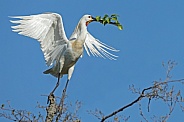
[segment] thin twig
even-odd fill
[[[106,116],[102,118],[101,122],[103,122],[110,117],[111,117],[122,111],[127,108],[131,106],[139,101],[144,97],[145,97],[144,94],[142,94],[138,97],[138,98],[129,104],[128,104],[125,106],[121,108]],[[145,89],[144,88],[143,93],[144,93]]]
[[[184,79],[180,79],[178,80],[172,80],[168,81],[160,82],[155,83],[153,86],[143,89],[141,93],[137,99],[136,99],[132,102],[128,104],[117,110],[106,116],[101,119],[101,122],[103,122],[107,119],[115,115],[120,112],[121,112],[127,108],[133,105],[142,99],[143,98],[148,96],[145,96],[145,91],[155,88],[156,88],[160,85],[167,84],[165,83],[179,82],[184,81]]]
[[[141,104],[142,103],[138,102],[139,104],[139,108],[140,114],[146,122],[148,122],[148,121],[144,115],[142,111]]]

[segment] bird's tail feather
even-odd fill
[[[52,68],[49,69],[43,72],[44,74],[48,74],[52,72]]]
[[[60,73],[56,72],[53,68],[51,68],[43,72],[45,74],[50,74],[56,77],[58,77],[58,74]],[[62,77],[64,75],[62,74],[59,76]]]

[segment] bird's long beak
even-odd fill
[[[92,21],[97,21],[95,17],[92,17]]]

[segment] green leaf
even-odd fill
[[[103,18],[104,19],[106,19],[108,16],[106,13]]]
[[[116,18],[120,16],[116,14],[112,14],[111,17],[113,17],[111,18],[116,17]]]
[[[96,19],[98,22],[101,18],[101,16],[96,16]]]
[[[111,19],[112,18],[108,18],[106,19],[107,23],[110,23]]]
[[[112,20],[114,20],[117,24],[118,22],[117,17],[113,17]]]
[[[122,25],[118,24],[120,25],[117,25],[120,31],[121,30],[123,29]]]
[[[104,26],[108,23],[107,22],[106,20],[103,20],[103,24]]]
[[[110,15],[110,16],[106,14],[105,13],[104,17],[98,16],[96,16],[96,20],[101,23],[105,26],[107,24],[109,24],[116,25],[120,31],[121,29],[122,31],[123,27],[119,22],[118,19],[119,15],[115,14]]]
[[[112,20],[117,21],[117,17],[112,17]]]

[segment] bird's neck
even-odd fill
[[[83,44],[86,38],[87,32],[87,28],[85,24],[83,23],[79,23],[76,29],[77,37],[77,41],[81,41]]]

